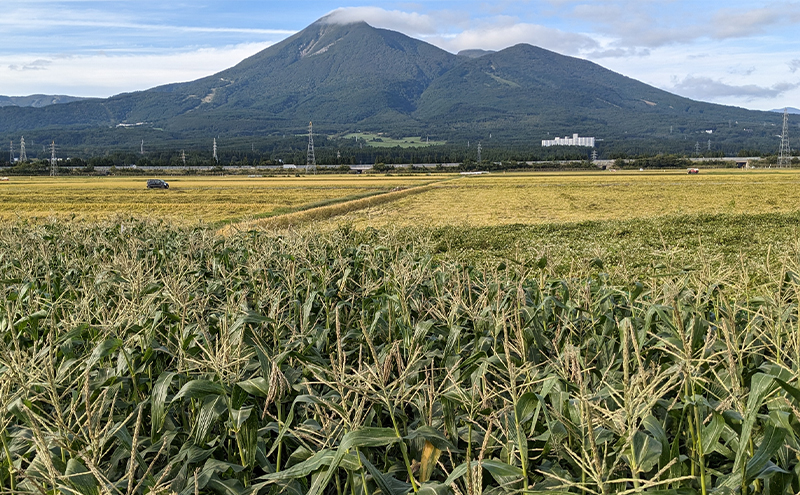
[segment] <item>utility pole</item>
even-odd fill
[[[309,124],[308,133],[309,139],[307,153],[306,174],[311,169],[315,175],[316,173],[316,164],[314,148],[313,137],[313,124],[311,121]]]
[[[781,143],[777,167],[781,168],[790,166],[791,156],[791,149],[789,145],[788,130],[788,108],[785,108],[784,112],[783,125],[781,137]]]
[[[26,162],[27,160],[25,144],[24,137],[21,137],[20,146],[20,157],[19,161],[22,162]]]

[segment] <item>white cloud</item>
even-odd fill
[[[797,22],[800,17],[800,5],[794,4],[783,4],[751,9],[722,9],[714,13],[709,27],[714,37],[718,39],[741,38],[763,33],[770,27],[781,24]]]
[[[509,16],[497,16],[470,22],[465,16],[452,12],[437,12],[433,14],[424,14],[394,10],[387,10],[377,7],[353,7],[337,9],[322,19],[326,23],[346,24],[363,21],[374,27],[391,29],[415,37],[419,37],[439,47],[452,52],[475,48],[497,50],[521,43],[528,43],[563,53],[576,54],[582,51],[601,48],[597,42],[588,35],[567,32],[541,25],[520,22],[518,18]]]
[[[497,23],[487,23],[475,28],[465,30],[453,36],[433,36],[424,38],[429,42],[453,52],[475,48],[495,50],[500,50],[523,42],[562,53],[576,55],[587,50],[595,50],[600,48],[598,42],[592,38],[583,34],[571,33],[535,24],[519,23],[495,22]]]
[[[374,27],[390,29],[413,35],[432,34],[437,32],[438,24],[436,19],[432,16],[413,12],[405,12],[397,10],[387,10],[377,7],[351,7],[337,9],[324,17],[321,21],[333,24],[350,24],[363,21]]]
[[[736,64],[738,65],[729,67],[727,71],[729,74],[743,76],[749,76],[756,72],[756,66],[744,67],[740,64]]]
[[[20,55],[0,55],[0,95],[65,94],[76,96],[104,97],[125,92],[136,91],[173,82],[194,80],[228,68],[269,46],[271,43],[250,43],[218,48],[207,48],[179,53],[172,52],[111,55],[102,53],[65,57],[52,57],[48,59],[38,59],[32,62],[30,56]]]
[[[49,65],[52,64],[52,60],[38,59],[31,62],[22,65],[12,64],[7,67],[13,71],[30,71],[32,70],[37,71],[42,70],[46,70]]]
[[[688,76],[683,79],[674,81],[673,90],[677,93],[692,98],[704,100],[714,100],[726,97],[740,98],[749,101],[756,99],[775,98],[799,87],[800,83],[781,82],[769,87],[760,86],[755,84],[739,85],[728,84],[723,81],[701,76]]]
[[[650,49],[644,48],[640,49],[636,48],[621,48],[606,48],[584,53],[585,57],[591,59],[618,58],[646,57],[650,55],[651,53]]]
[[[246,28],[222,26],[199,26],[183,25],[153,22],[143,22],[140,18],[129,15],[119,14],[109,9],[98,10],[92,9],[79,9],[54,7],[46,9],[42,8],[17,8],[0,16],[0,32],[7,30],[11,33],[19,30],[19,27],[29,25],[33,21],[37,29],[50,28],[96,28],[119,29],[141,31],[157,31],[165,33],[218,33],[268,35],[289,35],[295,33],[290,29]]]

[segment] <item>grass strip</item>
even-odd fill
[[[397,188],[388,192],[372,194],[356,199],[348,200],[344,197],[342,201],[331,200],[320,206],[311,206],[284,214],[272,215],[234,223],[230,223],[218,229],[217,233],[224,236],[230,235],[238,231],[246,231],[255,228],[284,228],[327,219],[366,208],[392,202],[412,194],[418,194],[429,190],[436,186],[439,182],[408,188]]]

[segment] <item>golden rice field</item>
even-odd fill
[[[643,171],[580,173],[503,173],[465,177],[437,184],[428,191],[375,207],[351,212],[334,219],[334,223],[349,223],[356,227],[371,227],[419,225],[438,226],[452,225],[481,226],[558,223],[581,221],[644,218],[674,215],[694,214],[787,212],[800,210],[800,171],[743,171],[719,170],[693,175],[678,171]]]
[[[717,170],[690,176],[680,171],[545,173],[499,173],[481,176],[440,175],[436,176],[322,175],[311,177],[180,177],[168,178],[170,190],[149,190],[145,188],[146,178],[38,178],[12,177],[10,182],[0,182],[0,220],[70,218],[92,221],[121,215],[159,218],[183,224],[227,222],[282,214],[402,188],[433,184],[428,190],[382,201],[341,204],[334,209],[337,216],[302,214],[302,222],[317,221],[330,225],[351,224],[356,227],[416,226],[488,226],[518,224],[545,224],[580,221],[643,218],[689,214],[790,212],[800,210],[800,171],[743,171]]]
[[[7,182],[0,182],[0,220],[62,218],[76,218],[84,220],[100,220],[122,214],[137,216],[162,218],[180,223],[209,223],[289,211],[327,201],[385,191],[398,187],[406,187],[430,182],[430,177],[407,177],[321,175],[309,177],[271,177],[257,178],[235,177],[165,177],[170,184],[170,190],[149,190],[145,187],[147,178],[121,178],[91,177],[87,178],[13,177]]]

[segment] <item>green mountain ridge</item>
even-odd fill
[[[19,107],[30,107],[39,108],[55,104],[61,104],[84,100],[86,98],[63,95],[53,95],[36,94],[25,96],[6,96],[0,95],[0,107],[12,106]]]
[[[716,148],[732,151],[743,148],[775,149],[774,136],[782,115],[694,101],[663,91],[581,59],[569,57],[529,45],[518,45],[496,52],[473,50],[459,56],[393,31],[374,28],[363,22],[344,25],[332,24],[323,18],[304,30],[222,72],[192,82],[172,84],[103,99],[89,99],[39,108],[0,107],[0,136],[6,141],[22,134],[40,140],[56,139],[65,145],[77,147],[90,145],[127,146],[141,139],[165,143],[174,142],[190,146],[217,137],[230,139],[302,134],[311,120],[320,134],[341,135],[358,130],[380,131],[395,136],[429,135],[452,143],[493,139],[496,145],[537,147],[543,139],[575,133],[597,136],[607,150],[684,151],[712,139]]]

